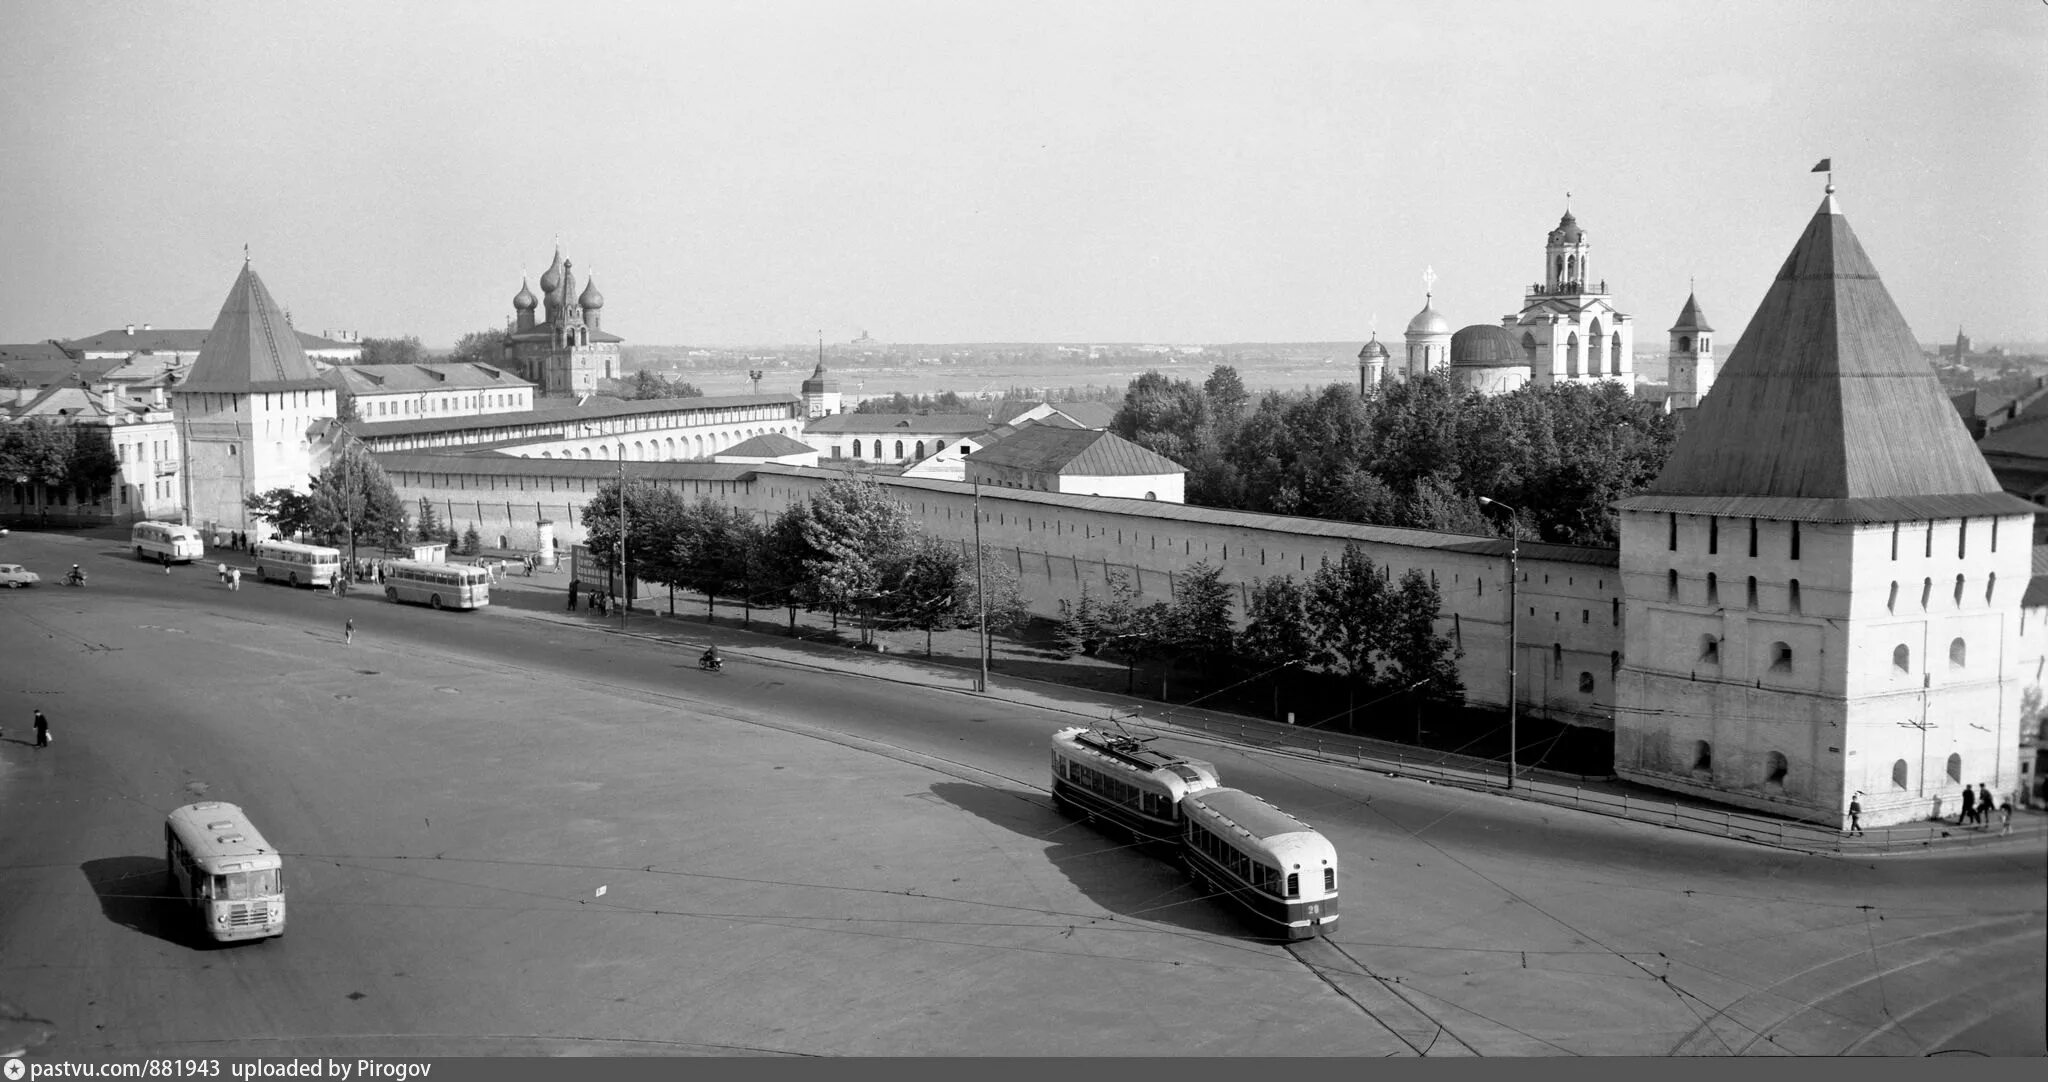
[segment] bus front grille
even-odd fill
[[[267,907],[260,904],[239,904],[229,907],[228,922],[230,927],[262,926],[267,922]]]

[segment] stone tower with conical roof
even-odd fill
[[[318,377],[287,317],[246,261],[185,379],[174,389],[174,415],[184,462],[186,521],[210,533],[213,529],[264,532],[246,508],[247,497],[279,488],[307,492],[309,479],[318,470],[325,429],[337,416],[336,390]]]
[[[1642,494],[1619,502],[1627,653],[1617,670],[1615,768],[1632,781],[1843,826],[1851,799],[1860,801],[1865,826],[1952,814],[1964,783],[2006,791],[2016,783],[2020,702],[2016,650],[2020,603],[2030,576],[2033,505],[2001,491],[1832,195],[1831,186],[1658,476]]]
[[[841,395],[838,382],[830,378],[825,364],[822,334],[819,342],[817,362],[813,374],[801,384],[801,398],[804,406],[806,419],[815,419],[839,413],[841,407]]]
[[[1711,389],[1715,376],[1715,357],[1712,345],[1713,328],[1706,323],[1694,294],[1690,294],[1676,322],[1669,330],[1667,410],[1695,408]]]
[[[1502,318],[1501,325],[1511,333],[1529,362],[1530,382],[1543,386],[1561,383],[1593,384],[1611,379],[1633,388],[1633,319],[1615,308],[1605,281],[1590,276],[1590,239],[1567,207],[1557,227],[1546,236],[1544,280],[1529,287],[1521,312]]]

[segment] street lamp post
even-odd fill
[[[980,530],[979,486],[977,481],[973,484],[974,502],[974,553],[977,585],[978,635],[978,672],[976,690],[985,693],[988,689],[988,640],[985,585]]]
[[[753,385],[753,393],[759,395],[759,384],[764,375],[764,371],[759,369],[750,369],[748,375]]]
[[[625,462],[626,448],[622,441],[619,445],[619,530],[620,606],[621,626],[622,632],[627,628],[631,597],[629,570],[627,559],[627,523]]]
[[[1519,514],[1516,508],[1486,496],[1479,496],[1480,503],[1506,509],[1511,517],[1510,575],[1507,595],[1508,615],[1507,647],[1508,679],[1507,699],[1510,735],[1506,789],[1512,790],[1517,771],[1516,760],[1518,744],[1517,717],[1518,604],[1517,599],[1519,540]]]

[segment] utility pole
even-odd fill
[[[1512,790],[1517,771],[1516,760],[1518,744],[1517,719],[1518,604],[1517,598],[1519,539],[1519,510],[1491,497],[1479,496],[1480,503],[1506,508],[1511,517],[1510,575],[1507,596],[1508,611],[1507,658],[1508,681],[1507,698],[1510,738],[1508,761],[1507,789]]]
[[[978,673],[976,691],[985,693],[988,689],[988,638],[985,584],[980,533],[981,515],[979,501],[979,481],[973,483],[974,505],[974,553],[977,584],[978,634]]]
[[[626,448],[622,441],[619,446],[619,557],[621,602],[620,606],[621,626],[622,632],[627,628],[631,597],[629,570],[627,560],[627,519],[625,462]]]

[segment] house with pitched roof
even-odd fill
[[[75,427],[79,438],[96,440],[111,451],[119,467],[105,490],[81,493],[62,488],[12,482],[0,490],[0,513],[16,516],[52,514],[74,521],[124,522],[156,517],[177,518],[182,508],[182,490],[176,432],[168,402],[161,387],[140,395],[105,379],[89,384],[70,380],[38,388],[0,389],[0,423],[17,424],[38,420]]]
[[[320,377],[278,305],[246,260],[186,378],[176,386],[172,400],[184,465],[186,522],[211,533],[217,530],[257,531],[259,526],[246,509],[247,497],[280,487],[303,491],[319,468],[325,437],[338,413],[337,389]]]
[[[1833,196],[1832,184],[1653,484],[1619,504],[1627,654],[1616,658],[1615,770],[1629,781],[1846,826],[1849,802],[1859,801],[1866,827],[1954,813],[1963,786],[1982,783],[2001,793],[2015,787],[2024,684],[2018,634],[2031,574],[2034,505],[2001,490]]]
[[[771,432],[755,436],[712,456],[713,463],[774,464],[815,467],[818,463],[818,454],[815,448],[785,435]]]
[[[977,414],[883,414],[839,413],[811,418],[803,430],[802,439],[818,451],[822,460],[839,460],[859,465],[899,465],[920,461],[928,455],[958,443],[961,439],[982,434],[994,427],[987,417]]]
[[[978,484],[1043,492],[1122,497],[1177,503],[1185,502],[1185,468],[1139,445],[1108,432],[1032,423],[1014,434],[965,457],[966,480]]]

